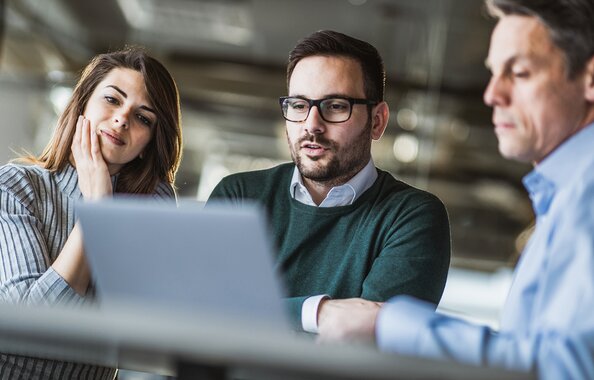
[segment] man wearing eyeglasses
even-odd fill
[[[277,245],[277,262],[285,281],[290,312],[297,328],[314,334],[330,315],[353,302],[347,298],[360,297],[376,301],[384,301],[397,294],[413,295],[436,305],[440,300],[445,284],[450,258],[449,224],[445,208],[438,198],[395,179],[392,175],[375,167],[371,154],[371,142],[381,137],[388,123],[389,110],[384,98],[385,73],[381,57],[372,45],[337,32],[321,30],[300,41],[290,54],[287,72],[288,96],[280,98],[280,107],[286,122],[286,134],[293,162],[265,170],[231,175],[222,180],[214,190],[209,200],[225,198],[239,203],[243,200],[258,201],[266,206]]]

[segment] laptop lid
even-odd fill
[[[143,199],[115,199],[92,203],[81,203],[77,209],[84,237],[84,244],[99,302],[103,305],[129,303],[153,307],[177,308],[182,311],[206,313],[286,328],[289,326],[279,279],[274,267],[266,220],[263,210],[255,206],[235,207],[228,205],[215,205],[204,208],[197,203],[165,204]]]

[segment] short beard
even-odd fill
[[[318,183],[323,183],[329,186],[338,186],[344,184],[354,176],[368,163],[370,158],[371,136],[371,119],[368,119],[364,129],[362,131],[349,146],[340,147],[333,141],[329,140],[322,136],[309,134],[297,141],[293,146],[291,153],[292,158],[302,177]],[[334,155],[325,166],[310,168],[303,164],[301,158],[298,154],[301,144],[306,141],[318,143],[330,149]],[[317,161],[317,158],[309,158],[313,161]]]

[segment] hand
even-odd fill
[[[353,299],[331,300],[325,300],[320,303],[318,311],[318,327],[319,335],[316,341],[321,342],[357,341],[370,342],[375,342],[375,325],[378,312],[383,304],[359,298],[351,298]]]
[[[107,164],[104,159],[101,152],[99,139],[96,133],[92,128],[89,120],[80,115],[78,118],[74,137],[72,142],[71,149],[74,162],[78,175],[78,185],[85,199],[90,200],[100,199],[107,196],[111,196],[113,192],[110,175]]]

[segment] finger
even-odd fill
[[[86,117],[83,121],[82,133],[81,142],[81,147],[84,154],[88,157],[90,156],[91,143],[90,142],[90,122]]]
[[[99,138],[96,132],[90,128],[89,131],[90,135],[91,147],[91,154],[93,161],[97,162],[98,161],[103,161],[103,158],[101,153],[100,146]]]
[[[80,143],[82,131],[82,126],[84,117],[81,115],[79,115],[76,122],[75,131],[71,145],[71,149],[76,162],[80,157]]]

